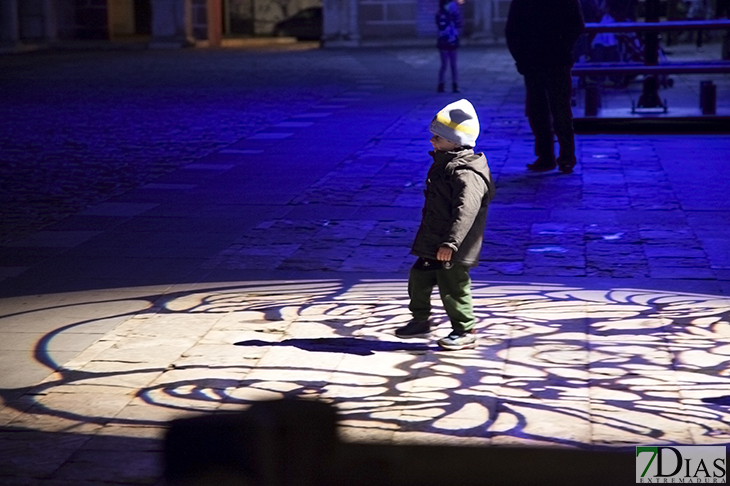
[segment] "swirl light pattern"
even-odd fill
[[[358,441],[544,445],[602,448],[664,443],[723,444],[730,440],[730,369],[730,301],[725,297],[634,289],[592,290],[568,286],[477,281],[473,283],[480,347],[452,353],[438,350],[433,339],[398,340],[392,331],[409,320],[405,281],[314,281],[246,282],[140,297],[150,303],[32,391],[33,404],[11,425],[59,430],[99,426],[163,426],[170,419],[199,412],[238,409],[254,401],[292,396],[317,398],[333,403],[340,413],[342,438]],[[94,325],[90,320],[68,326],[40,343],[35,356],[53,368],[57,366],[41,347],[75,326]],[[85,395],[101,406],[70,407],[69,395]],[[449,332],[441,309],[436,308],[436,337]]]

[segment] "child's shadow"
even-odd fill
[[[391,352],[404,351],[417,354],[421,354],[433,348],[424,343],[410,343],[361,339],[349,337],[333,337],[331,338],[315,338],[307,339],[299,338],[289,339],[279,342],[270,342],[259,340],[252,340],[237,342],[236,346],[292,346],[306,351],[343,353],[364,356],[372,355],[376,352]]]
[[[701,401],[705,403],[720,405],[726,406],[730,406],[730,396],[725,396],[713,397],[703,398]]]

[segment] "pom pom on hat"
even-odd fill
[[[478,117],[472,104],[467,99],[462,99],[448,105],[438,112],[431,122],[429,129],[432,133],[460,146],[474,147],[478,136],[480,132]]]

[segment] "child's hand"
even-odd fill
[[[445,247],[443,246],[438,249],[436,256],[436,260],[440,261],[444,261],[447,262],[451,260],[453,254],[453,250],[449,247]]]

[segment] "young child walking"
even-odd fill
[[[459,92],[458,82],[457,49],[459,46],[459,36],[462,25],[462,15],[460,11],[459,5],[464,3],[464,0],[439,0],[439,9],[435,17],[438,32],[437,45],[439,50],[441,63],[438,76],[438,92],[444,92],[446,70],[449,65],[451,69],[452,89],[453,92]]]
[[[478,264],[486,221],[488,205],[494,195],[495,189],[485,155],[473,151],[480,129],[477,115],[470,101],[463,99],[448,105],[436,114],[430,125],[433,163],[428,171],[421,223],[410,252],[418,257],[409,274],[408,290],[410,299],[409,309],[412,315],[412,321],[395,331],[396,336],[403,338],[425,336],[431,332],[431,296],[434,286],[438,287],[441,299],[452,326],[451,334],[438,341],[439,346],[450,351],[476,347],[475,320],[472,303],[470,269]]]

